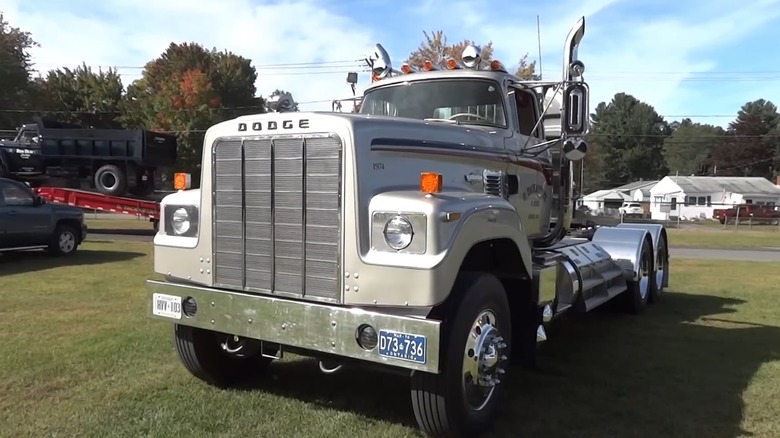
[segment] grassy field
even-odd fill
[[[780,231],[775,227],[765,227],[751,230],[739,228],[736,232],[733,228],[725,230],[716,228],[708,229],[689,229],[683,228],[679,229],[671,228],[667,229],[670,247],[723,248],[746,248],[769,247],[780,248]]]
[[[85,216],[85,220],[90,230],[147,230],[152,233],[153,229],[152,223],[144,219],[139,220],[134,217],[128,216],[128,219],[92,219],[93,215],[87,214]]]
[[[195,436],[384,437],[416,436],[406,379],[359,370],[328,376],[319,373],[315,362],[288,357],[272,366],[272,374],[241,390],[223,391],[204,386],[186,373],[173,352],[170,324],[151,322],[145,317],[144,280],[152,274],[149,243],[106,243],[88,242],[73,259],[61,260],[39,253],[0,256],[0,437],[76,436],[85,437]],[[512,397],[498,423],[495,436],[616,437],[642,436],[730,438],[735,436],[780,437],[780,397],[780,307],[776,288],[780,275],[775,264],[674,260],[671,292],[644,316],[631,317],[606,310],[557,324],[541,352],[539,373],[517,372],[510,384]]]

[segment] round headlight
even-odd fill
[[[394,216],[386,222],[383,232],[386,243],[392,248],[396,250],[401,250],[409,246],[413,237],[413,229],[411,224],[405,217],[399,216]]]
[[[172,215],[172,227],[175,233],[180,235],[186,233],[190,228],[191,224],[190,217],[188,213],[185,208],[178,208]]]

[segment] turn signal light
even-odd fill
[[[441,192],[443,179],[441,174],[436,172],[422,172],[420,178],[420,188],[421,192],[430,194],[431,193],[437,193]]]
[[[175,173],[174,178],[173,185],[175,190],[185,190],[191,188],[191,175],[188,173]]]

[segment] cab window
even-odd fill
[[[34,205],[34,198],[30,191],[23,188],[15,184],[3,182],[0,185],[0,191],[5,206],[30,206]]]
[[[524,135],[538,137],[539,130],[534,128],[538,119],[534,95],[524,90],[513,88],[512,93],[515,103],[518,119],[519,132]]]

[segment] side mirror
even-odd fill
[[[571,136],[582,136],[587,134],[589,130],[589,100],[588,86],[584,83],[571,83],[565,87],[563,94],[564,110],[562,113],[562,131]]]
[[[35,197],[34,205],[38,206],[41,205],[45,204],[46,202],[45,198],[43,198],[43,197],[39,195]]]

